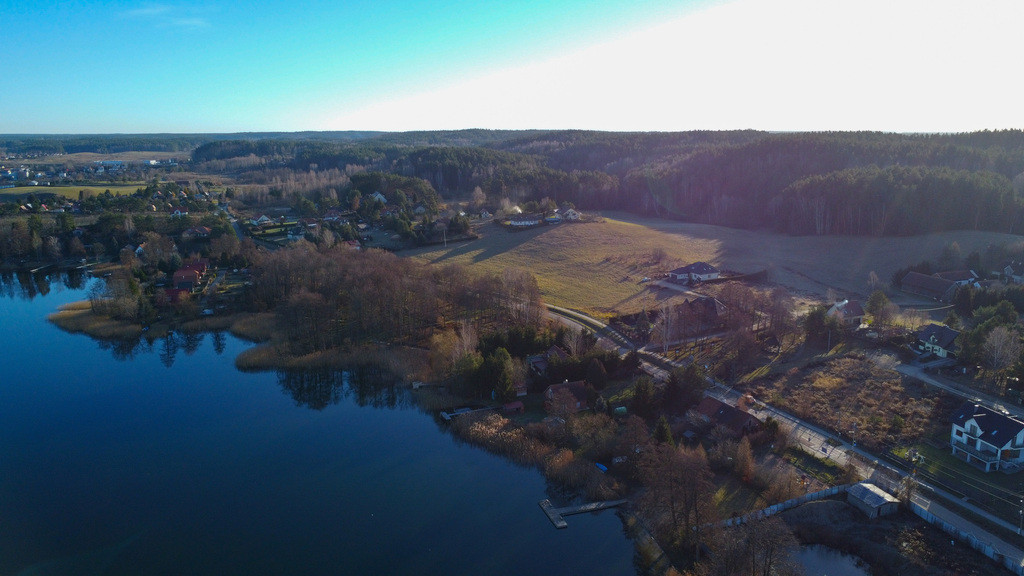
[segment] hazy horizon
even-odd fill
[[[854,4],[799,0],[652,0],[641,4],[563,0],[542,5],[482,4],[461,0],[442,6],[420,0],[304,4],[300,7],[278,0],[252,6],[211,4],[193,1],[169,3],[101,2],[99,6],[48,6],[17,0],[9,4],[5,56],[18,65],[0,106],[0,134],[217,134],[255,132],[370,131],[395,132],[466,129],[664,131],[753,129],[780,132],[863,130],[906,133],[947,133],[1024,128],[1024,110],[1015,103],[1015,25],[1024,19],[1024,4],[1010,0],[977,3],[868,0]]]

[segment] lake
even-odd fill
[[[0,574],[497,574],[634,574],[634,549],[614,511],[569,517],[569,529],[556,531],[536,503],[543,498],[565,501],[537,470],[523,468],[452,438],[434,416],[420,412],[390,378],[371,370],[313,374],[242,373],[234,368],[234,357],[250,345],[228,334],[176,335],[136,345],[113,345],[62,332],[44,319],[61,304],[84,299],[89,278],[2,275],[0,285]]]

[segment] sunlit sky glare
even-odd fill
[[[5,25],[0,42],[5,81],[0,89],[0,133],[111,133],[459,129],[463,128],[641,130],[739,129],[788,130],[876,130],[902,132],[949,132],[1024,127],[1020,38],[1024,2],[1018,0],[650,0],[646,1],[572,0],[485,2],[478,0],[361,0],[226,2],[47,2],[0,0]]]

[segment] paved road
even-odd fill
[[[879,460],[876,456],[837,437],[831,433],[778,409],[758,401],[750,411],[763,421],[770,416],[791,430],[789,441],[802,447],[810,453],[826,457],[841,466],[852,464],[861,476],[871,480],[894,492],[898,483],[908,474]],[[937,517],[976,537],[980,541],[989,543],[1004,556],[1012,559],[1019,565],[1024,566],[1024,550],[1020,549],[1021,542],[1010,543],[998,537],[946,507],[933,501],[933,494],[957,503],[963,508],[980,517],[1009,531],[1020,533],[1019,528],[941,489],[918,480],[918,490],[912,500]],[[667,366],[679,366],[683,364],[645,350],[645,359],[641,361],[641,367],[656,380],[663,382],[668,378]],[[706,394],[734,405],[742,393],[709,377],[710,387]],[[580,325],[603,327],[598,338],[612,338],[614,342],[625,339],[608,326],[589,318]],[[945,390],[947,386],[923,374],[919,375],[910,370],[911,375]],[[560,309],[577,317],[587,318],[576,312]],[[950,390],[961,395],[962,391]]]
[[[1014,405],[1003,400],[965,386],[950,380],[928,374],[921,367],[905,364],[900,364],[895,368],[900,373],[951,393],[962,398],[980,403],[994,410],[1004,410],[1016,417],[1024,419],[1024,407]]]

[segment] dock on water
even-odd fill
[[[486,407],[473,409],[468,407],[455,409],[453,412],[441,411],[440,415],[444,420],[448,421],[457,416],[479,412],[496,410],[496,407],[490,406]]]
[[[555,527],[559,529],[567,528],[568,525],[564,518],[566,516],[597,511],[622,505],[628,502],[628,500],[602,501],[578,505],[559,508],[555,508],[548,499],[538,502],[541,508]]]

